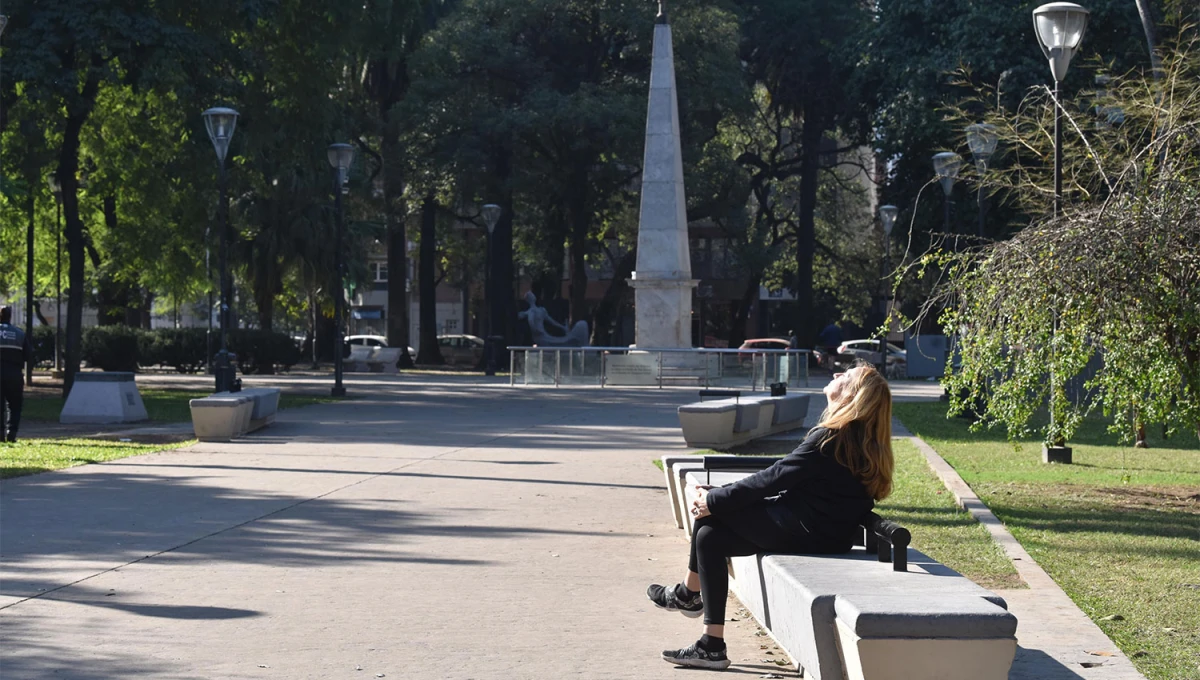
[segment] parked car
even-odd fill
[[[377,335],[352,335],[345,338],[345,342],[348,346],[352,347],[356,345],[370,347],[389,347],[386,336]],[[416,354],[415,350],[410,346],[408,350],[409,355],[415,358]]]
[[[755,338],[753,339],[748,339],[738,348],[741,350],[760,350],[764,349],[771,350],[785,350],[789,349],[789,340],[781,338]]]
[[[441,354],[447,363],[451,365],[460,364],[473,366],[479,363],[484,353],[484,340],[474,335],[457,334],[441,335],[437,337],[438,346]]]
[[[859,339],[844,342],[837,348],[838,354],[834,362],[846,365],[856,360],[861,360],[874,365],[879,364],[879,341],[874,339]],[[905,350],[891,343],[887,343],[888,350],[887,367],[887,377],[891,378],[902,377],[906,375],[907,361]]]

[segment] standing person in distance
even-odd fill
[[[694,522],[688,568],[684,581],[673,586],[651,585],[646,593],[656,606],[694,618],[703,614],[704,634],[688,648],[664,651],[661,658],[676,665],[723,670],[730,665],[723,636],[728,585],[727,558],[764,552],[830,554],[849,552],[853,544],[858,524],[874,508],[874,502],[885,498],[891,493],[894,464],[891,443],[891,396],[887,380],[871,365],[859,365],[835,375],[824,391],[829,403],[817,424],[798,447],[772,466],[732,484],[718,488],[697,486],[701,497],[692,504]]]
[[[22,329],[12,324],[12,311],[9,306],[0,307],[0,441],[15,442],[19,426],[23,401],[24,379],[25,362],[32,362],[32,346],[31,341]]]

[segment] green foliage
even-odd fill
[[[208,331],[204,328],[181,328],[177,329],[157,329],[147,334],[140,346],[139,364],[143,366],[162,365],[170,366],[180,373],[196,373],[205,367],[208,342]]]
[[[32,343],[34,355],[34,361],[35,365],[52,364],[55,357],[55,343],[56,329],[51,326],[36,326],[33,330]]]
[[[1037,412],[1047,407],[1051,420],[1036,426],[1047,444],[1068,441],[1086,414],[1097,408],[1111,418],[1114,429],[1129,437],[1140,427],[1158,423],[1170,430],[1200,431],[1200,140],[1193,131],[1200,125],[1200,48],[1188,41],[1164,53],[1162,81],[1157,85],[1139,72],[1112,79],[1104,96],[1105,105],[1121,110],[1123,120],[1085,127],[1076,120],[1068,129],[1076,157],[1069,168],[1070,191],[1061,217],[1044,217],[1011,239],[948,255],[948,279],[927,307],[929,314],[944,306],[943,321],[949,334],[959,334],[961,365],[946,381],[955,411],[985,405],[979,427],[1001,425],[1015,438],[1029,435]],[[1013,117],[1001,109],[991,115],[1007,147],[1036,152],[1028,164],[1018,158],[1008,170],[995,174],[997,183],[1033,209],[1045,201],[1040,185],[1047,119],[1036,104]]]
[[[124,326],[99,326],[85,329],[83,333],[82,346],[82,359],[91,366],[106,371],[137,371],[141,348],[147,333],[141,330]]]
[[[239,369],[245,374],[274,374],[277,367],[287,369],[301,360],[300,350],[293,339],[286,334],[260,330],[238,330],[230,333],[227,343],[230,351],[236,354]]]

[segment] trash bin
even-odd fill
[[[785,396],[787,391],[787,384],[783,382],[777,382],[769,384],[770,394],[772,396]]]
[[[237,365],[237,354],[226,351],[217,353],[214,369],[217,392],[237,392],[241,390],[241,380],[236,377]]]

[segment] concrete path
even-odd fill
[[[691,397],[690,391],[542,390],[426,384],[405,386],[379,378],[372,391],[357,384],[357,400],[284,412],[274,427],[235,443],[212,444],[5,481],[1,486],[0,678],[208,678],[676,678],[678,671],[658,658],[662,648],[686,646],[700,634],[699,622],[655,609],[643,595],[647,583],[678,581],[686,564],[686,542],[674,528],[660,474],[651,461],[666,451],[684,451],[673,408]],[[737,672],[759,675],[778,669],[750,624],[728,631]]]
[[[662,648],[688,645],[699,633],[699,622],[657,610],[643,596],[647,582],[675,582],[686,563],[686,541],[673,524],[660,473],[650,462],[667,452],[684,452],[674,408],[694,398],[694,390],[508,388],[505,381],[453,376],[351,376],[346,383],[356,400],[283,412],[275,426],[233,444],[213,444],[3,481],[0,492],[0,677],[93,679],[144,676],[159,678],[632,678],[677,677],[680,671],[657,659]],[[1105,665],[1084,669],[1080,653],[1116,649],[1070,601],[1026,576],[1034,589],[1004,592],[1019,620],[1020,652],[1010,680],[1139,677],[1124,658],[1091,657]],[[735,674],[795,674],[772,663],[783,656],[734,605],[727,633]],[[310,375],[247,379],[316,393],[328,389],[329,380]],[[940,386],[916,381],[896,384],[897,399],[937,398]],[[181,387],[196,377],[139,377],[139,384]],[[820,379],[804,391],[819,395]],[[814,398],[810,420],[823,405]]]

